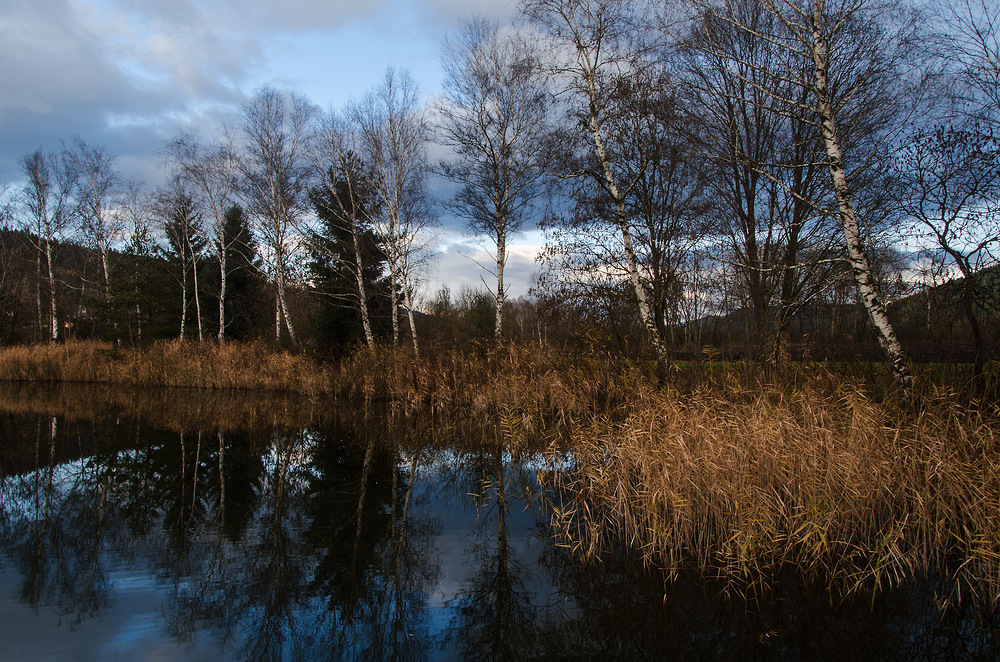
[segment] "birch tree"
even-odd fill
[[[543,174],[543,134],[546,129],[548,91],[540,75],[537,49],[522,36],[483,19],[467,21],[444,47],[445,98],[440,105],[438,131],[440,142],[454,150],[454,158],[441,164],[443,174],[461,187],[449,206],[475,230],[490,236],[495,245],[495,343],[500,344],[503,332],[503,308],[506,296],[504,277],[508,239],[522,228],[540,191],[540,181]]]
[[[97,251],[100,260],[103,283],[103,292],[106,297],[110,284],[110,255],[114,246],[122,237],[124,223],[116,211],[120,180],[115,157],[107,152],[103,146],[90,145],[79,137],[75,137],[68,146],[64,147],[68,159],[76,170],[78,182],[77,211],[81,231],[88,244]]]
[[[153,232],[153,221],[154,211],[152,198],[143,191],[143,184],[133,180],[126,182],[121,205],[127,240],[123,249],[123,258],[117,267],[122,277],[116,278],[119,295],[123,304],[135,318],[135,335],[132,342],[142,342],[144,329],[143,319],[150,316],[149,309],[146,276],[141,267],[147,266],[156,253],[156,243]]]
[[[308,209],[308,191],[311,175],[307,157],[308,139],[316,108],[300,95],[282,93],[272,88],[263,87],[243,107],[240,127],[244,141],[243,154],[240,160],[242,194],[247,207],[256,222],[256,230],[268,250],[266,255],[275,287],[275,341],[280,342],[282,325],[286,329],[293,345],[298,345],[298,341],[288,304],[288,286],[290,278],[290,261],[295,241],[294,230]]]
[[[422,233],[430,223],[425,188],[427,166],[425,150],[428,137],[427,120],[418,100],[417,87],[409,73],[389,68],[381,84],[351,110],[352,120],[357,124],[364,157],[372,169],[372,180],[380,201],[380,213],[375,224],[385,244],[390,272],[394,345],[399,345],[400,332],[397,312],[400,295],[406,311],[414,350],[419,356],[419,346],[414,318],[414,287],[422,250]]]
[[[623,180],[633,182],[625,207],[637,265],[658,334],[672,344],[677,338],[675,331],[680,321],[684,271],[693,257],[695,246],[706,237],[709,214],[704,158],[692,136],[698,128],[676,93],[677,85],[664,71],[651,68],[620,80],[609,92],[605,125],[605,146]],[[568,215],[546,220],[546,268],[541,282],[567,299],[590,300],[599,297],[625,297],[626,302],[634,299],[620,231],[607,220],[614,217],[613,204],[604,188],[592,177],[573,177],[570,193],[574,206]],[[562,173],[583,170],[593,161],[588,148],[578,159],[585,161],[581,166],[571,162],[561,168]],[[621,321],[601,325],[606,331],[619,326]],[[623,315],[620,308],[607,316]],[[624,310],[635,310],[633,302]]]
[[[36,301],[39,333],[47,336],[50,342],[57,340],[59,333],[54,252],[56,242],[61,239],[70,222],[72,198],[76,186],[77,172],[64,154],[44,154],[40,149],[21,158],[21,169],[27,181],[21,193],[21,201],[26,214],[26,225],[35,237],[37,282],[36,289]],[[43,281],[46,285],[47,307],[43,305]],[[46,307],[48,320],[46,325],[45,319]]]
[[[160,193],[158,203],[160,213],[163,219],[163,230],[169,247],[177,261],[179,268],[177,279],[180,286],[181,304],[179,339],[184,340],[186,335],[189,301],[193,298],[195,309],[197,333],[199,342],[204,339],[198,278],[198,260],[205,246],[205,242],[201,232],[201,216],[198,212],[194,199],[185,186],[185,182],[179,178],[175,178],[169,187]],[[189,298],[189,283],[194,296]]]
[[[544,66],[555,79],[566,86],[564,98],[573,119],[587,134],[595,165],[578,173],[591,177],[604,191],[610,202],[610,220],[619,235],[627,277],[636,300],[642,325],[662,368],[669,362],[667,344],[657,324],[656,317],[638,262],[633,234],[629,221],[629,198],[637,182],[625,176],[608,148],[607,123],[611,91],[619,82],[651,64],[637,40],[650,34],[643,22],[649,9],[641,3],[624,0],[528,0],[523,6],[526,17],[546,34],[548,41],[546,45],[553,58]]]
[[[208,211],[210,223],[209,239],[215,251],[219,264],[220,279],[219,290],[219,324],[217,334],[218,341],[224,343],[227,323],[226,316],[227,286],[228,278],[227,257],[230,248],[226,228],[226,212],[232,205],[237,191],[238,163],[234,147],[228,136],[208,146],[202,146],[192,134],[182,134],[168,143],[167,150],[174,168],[197,192],[201,200],[201,206]]]
[[[845,128],[837,119],[852,107],[865,102],[874,104],[872,110],[894,104],[904,81],[903,62],[909,37],[897,5],[870,0],[749,0],[759,3],[776,21],[769,32],[761,32],[726,9],[728,4],[695,3],[699,11],[765,40],[784,63],[773,73],[798,89],[808,91],[807,95],[782,94],[780,90],[765,88],[759,89],[780,102],[784,113],[806,111],[805,115],[819,130],[835,202],[835,212],[841,226],[847,262],[864,306],[904,397],[909,398],[912,393],[913,380],[903,348],[888,317],[886,304],[877,289],[873,268],[864,240],[856,202],[858,198],[848,168],[865,160],[859,154],[846,161],[843,147],[853,127]],[[713,52],[726,57],[726,49],[719,47]]]
[[[370,315],[366,272],[373,267],[369,264],[366,238],[379,213],[379,208],[374,199],[372,177],[360,156],[360,148],[357,142],[357,133],[347,117],[331,111],[322,120],[320,129],[317,133],[313,153],[315,170],[320,174],[321,194],[311,196],[315,204],[324,205],[327,219],[336,225],[336,230],[349,238],[351,258],[343,261],[341,256],[331,256],[344,262],[346,267],[352,274],[355,287],[355,301],[361,320],[365,340],[369,348],[374,348],[375,342]],[[311,241],[314,251],[325,252],[325,241]]]

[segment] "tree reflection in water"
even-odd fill
[[[59,389],[52,398],[0,389],[0,405],[14,412],[0,418],[0,541],[5,577],[16,573],[15,602],[34,610],[40,632],[8,632],[0,640],[0,658],[11,641],[30,642],[56,642],[73,651],[75,633],[87,629],[108,654],[125,645],[115,624],[131,583],[152,586],[140,608],[157,629],[139,642],[181,656],[211,646],[212,656],[234,659],[609,659],[772,658],[996,659],[997,616],[958,609],[941,614],[934,605],[934,586],[926,582],[842,604],[790,576],[768,603],[744,601],[699,577],[680,576],[669,582],[635,565],[627,554],[588,567],[546,539],[546,512],[533,511],[537,457],[512,414],[487,422],[346,409],[279,399],[256,402],[248,395],[211,403],[203,393],[186,403],[178,394],[137,393],[135,411],[122,407],[130,398]],[[53,606],[62,619],[56,629],[38,616]],[[80,406],[82,400],[96,403],[90,415]]]
[[[468,553],[474,569],[450,605],[455,611],[450,637],[457,642],[464,656],[480,659],[503,660],[537,657],[543,640],[538,636],[537,618],[541,610],[528,587],[536,585],[537,578],[516,553],[511,553],[512,542],[508,524],[511,492],[522,492],[531,481],[515,449],[514,432],[509,425],[499,424],[493,432],[494,444],[481,444],[472,451],[458,454],[453,467],[468,485],[468,492],[475,500],[478,516]]]

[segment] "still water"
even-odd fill
[[[585,565],[552,538],[538,475],[552,467],[548,455],[517,438],[516,426],[289,397],[7,385],[0,387],[0,660],[433,659],[997,659],[997,616],[972,610],[938,611],[932,586],[921,584],[843,602],[790,581],[765,603],[750,601],[698,577],[666,578],[638,567],[625,555]]]

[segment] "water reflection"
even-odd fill
[[[0,388],[0,493],[0,609],[4,615],[0,658],[153,656],[217,659],[528,659],[855,658],[996,659],[996,615],[954,610],[941,615],[934,606],[934,586],[918,585],[836,606],[824,591],[808,589],[790,577],[770,604],[748,603],[695,576],[667,582],[638,568],[626,554],[588,567],[548,541],[545,513],[534,506],[538,460],[513,416],[477,421],[366,411],[287,397],[168,392],[120,393],[65,388],[25,389]]]

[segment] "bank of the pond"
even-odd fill
[[[555,497],[551,510],[555,533],[581,556],[595,557],[628,547],[652,565],[672,570],[691,568],[761,590],[777,575],[793,570],[810,582],[825,582],[836,593],[877,591],[922,575],[940,579],[943,601],[965,597],[992,607],[1000,597],[1000,417],[995,406],[978,405],[964,393],[923,379],[920,411],[899,407],[887,382],[873,385],[849,369],[799,365],[771,375],[752,365],[688,366],[661,380],[648,364],[594,355],[576,355],[518,346],[494,353],[426,352],[418,359],[408,350],[361,350],[333,365],[257,345],[170,342],[135,351],[82,342],[0,350],[0,379],[96,382],[126,385],[279,390],[309,394],[315,403],[330,400],[363,409],[374,403],[390,403],[398,412],[436,416],[485,422],[505,450],[549,448],[553,463],[543,474]]]
[[[228,389],[251,389],[305,392],[321,391],[328,388],[327,371],[319,364],[300,355],[274,351],[260,343],[225,343],[182,341],[157,342],[145,348],[121,348],[105,342],[93,341],[71,341],[63,343],[5,347],[0,350],[0,380],[19,381],[98,383],[132,386],[153,386]]]

